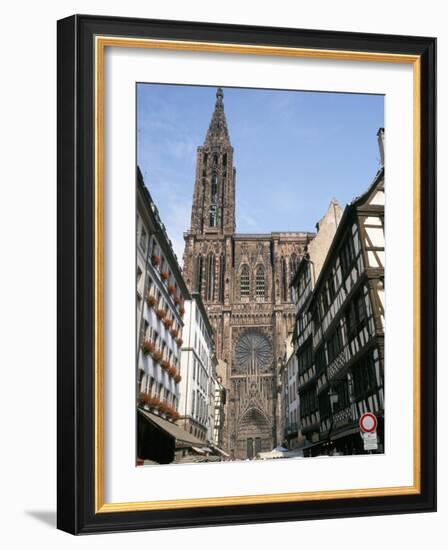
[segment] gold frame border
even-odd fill
[[[94,48],[95,58],[95,262],[95,462],[95,513],[120,512],[271,503],[308,501],[421,494],[421,426],[420,419],[421,399],[420,376],[421,367],[420,348],[420,317],[421,313],[420,278],[421,263],[420,259],[421,245],[420,186],[421,145],[420,141],[421,109],[420,93],[421,87],[421,56],[380,53],[264,46],[186,41],[127,38],[96,35]],[[289,493],[152,501],[109,503],[104,502],[104,287],[104,95],[104,56],[106,47],[141,48],[200,52],[293,57],[338,60],[402,63],[413,64],[413,216],[414,220],[413,239],[414,262],[413,271],[414,324],[413,399],[413,440],[414,476],[413,485],[409,486]]]

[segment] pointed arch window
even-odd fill
[[[214,300],[215,283],[215,254],[209,254],[207,261],[207,285],[206,298],[209,302]]]
[[[216,204],[217,198],[217,193],[218,181],[217,174],[213,173],[211,180],[211,202],[212,204]]]
[[[265,272],[263,266],[259,266],[257,269],[256,274],[256,296],[264,298],[265,296]]]
[[[294,253],[293,253],[290,258],[290,273],[292,278],[295,274],[298,264],[298,259],[296,254]]]
[[[199,255],[196,261],[195,285],[195,290],[200,293],[201,292],[202,284],[202,277],[203,259],[202,255]]]
[[[241,297],[248,297],[250,294],[250,280],[249,269],[247,265],[244,265],[241,271],[240,280],[240,293]]]
[[[282,257],[281,260],[281,277],[282,295],[282,299],[285,303],[287,300],[287,289],[288,291],[287,282],[287,266],[286,261],[284,257]]]
[[[222,303],[224,301],[225,281],[225,257],[222,253],[220,256],[220,267],[219,288],[219,299]]]

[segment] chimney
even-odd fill
[[[384,128],[380,128],[377,133],[379,149],[380,155],[381,165],[383,168],[384,164],[384,157],[385,151],[384,147],[385,141],[384,132]]]

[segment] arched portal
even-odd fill
[[[267,452],[272,450],[273,439],[272,436],[272,428],[270,423],[262,412],[256,408],[250,408],[244,415],[240,421],[238,427],[235,445],[235,458],[240,459],[255,458],[258,452]]]

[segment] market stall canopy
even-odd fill
[[[179,426],[152,413],[143,409],[139,408],[138,411],[145,419],[165,432],[176,440],[176,446],[187,446],[204,447],[204,442],[203,442],[189,433]]]

